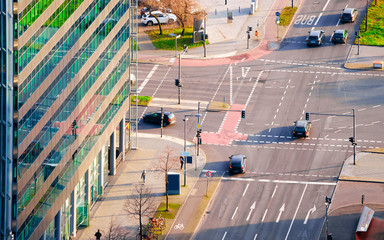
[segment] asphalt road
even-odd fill
[[[352,148],[348,138],[352,136],[353,121],[350,116],[355,108],[357,151],[381,146],[382,142],[380,137],[384,132],[380,118],[384,113],[381,81],[383,74],[347,70],[341,67],[350,49],[354,34],[363,15],[361,13],[356,24],[340,24],[338,20],[341,12],[347,5],[362,11],[364,2],[358,2],[353,6],[347,1],[325,1],[304,1],[279,51],[273,51],[259,59],[248,61],[237,60],[228,65],[189,67],[182,67],[182,100],[197,101],[225,101],[246,110],[246,118],[241,120],[239,115],[220,112],[203,112],[201,120],[207,143],[203,146],[209,157],[205,170],[215,170],[217,174],[224,175],[216,193],[215,198],[210,204],[196,232],[195,239],[317,239],[320,235],[325,213],[324,197],[332,195],[342,163],[347,158],[352,155]],[[143,64],[139,73],[139,84],[146,83],[139,94],[177,101],[177,89],[174,85],[174,80],[179,75],[177,66]],[[246,173],[241,175],[227,175],[228,156],[235,153],[245,153],[248,157]],[[292,138],[293,121],[304,118],[304,112],[311,112],[312,129],[309,138],[305,139]],[[186,110],[181,106],[171,109],[177,117],[177,123],[164,129],[164,134],[183,138],[183,115],[197,112],[193,110]],[[308,48],[305,43],[305,38],[311,29],[324,30],[326,34],[326,42],[320,47]],[[337,45],[330,44],[330,36],[335,29],[347,29],[351,35],[347,44]],[[190,118],[187,124],[187,138],[191,141],[196,132],[196,119]],[[148,124],[140,123],[139,130],[145,132],[160,132],[159,127]],[[141,107],[139,115],[159,108]],[[316,113],[342,115],[336,116],[316,115]],[[229,125],[235,121],[235,128],[231,129]],[[184,239],[189,239],[190,234],[186,234]]]

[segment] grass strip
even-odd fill
[[[280,21],[279,25],[282,26],[288,26],[290,23],[294,15],[297,10],[297,7],[285,7],[281,13],[279,22]]]
[[[174,29],[162,29],[163,34],[159,36],[159,30],[147,30],[146,32],[151,40],[153,44],[157,49],[164,50],[175,50],[175,37],[168,34],[172,33],[178,35],[180,35],[182,31],[182,28],[176,28]],[[187,27],[186,29],[185,27],[184,35],[179,37],[177,40],[177,50],[183,50],[183,46],[186,45],[190,48],[201,46],[204,44],[202,42],[198,42],[194,44],[192,43],[193,33],[193,28],[191,27]]]
[[[368,9],[368,17],[367,22],[365,16],[360,26],[360,43],[361,45],[384,46],[384,0],[377,0],[377,5],[375,5],[375,1],[372,1]],[[357,37],[355,40],[355,44],[359,43]],[[359,14],[367,14],[364,12],[359,12]]]

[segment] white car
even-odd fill
[[[163,13],[160,11],[154,11],[150,13],[156,16],[159,20],[161,24],[168,23],[170,24],[176,22],[177,20],[177,16],[171,13]],[[147,13],[142,18],[142,23],[145,25],[151,26],[158,23],[155,17],[151,16]]]

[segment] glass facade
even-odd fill
[[[108,154],[111,141],[110,137],[114,132],[116,141],[112,145],[121,148],[125,145],[115,132],[129,110],[130,80],[130,53],[129,42],[132,21],[135,16],[130,15],[130,0],[66,0],[62,1],[46,0],[22,0],[15,2],[8,0],[1,0],[0,7],[0,61],[1,67],[0,106],[1,116],[0,131],[1,139],[10,139],[0,143],[0,156],[11,161],[0,161],[0,182],[1,186],[0,207],[0,236],[2,240],[12,232],[15,239],[67,239],[79,228],[88,226],[90,207],[97,201],[107,183],[113,161]]]

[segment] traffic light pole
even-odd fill
[[[355,123],[356,125],[355,120],[355,109],[352,109],[353,113],[353,138],[354,140],[352,144],[353,146],[353,165],[355,165],[356,155],[356,134]]]
[[[350,137],[349,140],[352,144],[353,148],[353,165],[356,165],[356,148],[357,144],[356,137],[356,122],[355,109],[352,109],[352,115],[331,114],[323,113],[312,113],[306,112],[306,118],[308,117],[309,118],[310,114],[315,115],[335,116],[348,117],[352,117],[353,119],[353,137]],[[306,120],[310,120],[308,119],[306,119]]]
[[[179,66],[178,77],[180,84],[179,82],[178,89],[178,104],[182,103],[181,102],[181,54],[179,54]]]

